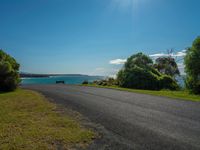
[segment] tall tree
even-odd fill
[[[19,77],[19,73],[18,73],[20,65],[18,64],[14,58],[7,54],[2,50],[0,50],[0,91],[11,91],[15,89],[16,89],[17,86],[20,81]]]
[[[176,62],[175,59],[170,56],[166,57],[160,57],[156,59],[154,66],[158,71],[162,73],[170,76],[174,78],[178,75],[180,75],[180,73]]]
[[[154,68],[153,67],[153,62],[150,57],[147,56],[141,53],[136,53],[138,54],[133,55],[127,59],[127,61],[124,66],[122,70],[120,70],[117,76],[117,79],[119,86],[131,88],[142,89],[158,90],[164,88],[174,90],[178,88],[178,86],[176,83],[170,76],[164,75],[160,73]]]
[[[188,48],[184,61],[185,62],[185,66],[186,78],[185,83],[187,88],[192,92],[196,94],[200,94],[200,36],[193,41],[192,47]]]
[[[139,67],[144,68],[148,68],[152,66],[153,64],[153,62],[151,58],[147,56],[140,52],[141,53],[138,53],[134,55],[133,55],[127,59],[127,62],[125,64],[125,68],[131,68],[137,65]]]

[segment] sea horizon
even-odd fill
[[[41,77],[21,77],[21,83],[22,85],[31,84],[56,84],[56,81],[64,81],[65,84],[82,84],[83,81],[94,82],[92,81],[104,79],[107,77],[103,76],[99,76],[85,75],[81,75],[75,74],[77,75],[64,74],[66,75],[60,75]]]

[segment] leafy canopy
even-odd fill
[[[170,76],[164,75],[157,71],[153,66],[153,62],[151,58],[147,56],[142,53],[138,53],[134,55],[133,55],[127,59],[127,61],[125,64],[123,69],[118,72],[117,78],[119,86],[123,87],[141,89],[157,90],[165,88],[173,90],[178,88],[178,86],[177,84]]]
[[[10,91],[16,89],[17,86],[20,81],[18,72],[19,70],[20,65],[18,64],[14,58],[7,54],[2,50],[0,50],[0,91]]]
[[[148,68],[153,65],[153,62],[151,58],[147,56],[142,53],[138,53],[134,55],[133,55],[127,59],[127,63],[126,61],[125,66],[126,69],[131,68],[135,66],[137,66],[141,68]]]
[[[180,75],[180,73],[176,62],[175,59],[169,56],[170,57],[160,57],[156,59],[154,66],[157,70],[163,74],[165,74],[175,78],[178,75]]]
[[[187,88],[192,92],[196,94],[200,94],[200,37],[197,37],[194,41],[192,45],[192,47],[188,48],[186,56],[184,60],[185,64],[185,71],[187,75],[186,78],[185,83]]]

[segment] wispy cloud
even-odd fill
[[[183,51],[178,52],[173,56],[177,57],[184,57],[186,54],[186,50],[181,50]]]
[[[149,55],[151,57],[165,57],[170,55],[163,53],[158,53]]]
[[[113,59],[115,60],[110,60],[110,62],[108,63],[116,65],[124,64],[126,61],[126,59]]]
[[[176,57],[184,57],[186,54],[186,50],[184,50],[174,53],[170,54],[162,53],[158,53],[150,55],[149,56],[154,58],[159,57],[165,57],[169,56]]]
[[[159,57],[165,57],[170,56],[176,59],[178,62],[177,64],[180,72],[181,74],[185,74],[184,70],[184,66],[185,67],[183,62],[183,58],[186,54],[186,50],[183,50],[179,51],[175,53],[170,54],[162,53],[158,53],[150,55],[148,55],[154,59],[158,58]]]
[[[159,53],[148,55],[153,58],[164,57],[170,56],[173,57],[184,57],[186,54],[186,50],[183,50],[175,53],[169,54],[163,53]],[[109,64],[110,62],[110,64],[119,65],[123,64],[128,60],[126,59],[119,59],[121,58],[118,59],[110,60]]]

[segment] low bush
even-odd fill
[[[19,75],[18,70],[19,72],[19,65],[14,58],[7,54],[2,50],[0,50],[0,91],[11,91],[16,89],[20,81]]]
[[[160,89],[164,89],[177,90],[179,89],[179,87],[175,80],[171,77],[166,75],[162,75],[160,79]]]
[[[95,81],[93,81],[93,84],[104,86],[113,86],[118,84],[116,79],[112,78],[107,78],[107,79]]]
[[[124,66],[124,68],[119,71],[117,77],[117,81],[119,86],[121,87],[137,89],[152,90],[156,90],[167,89],[174,90],[178,89],[178,85],[175,80],[171,77],[167,75],[165,75],[159,72],[153,66],[153,64],[149,57],[141,53],[137,53],[139,54],[134,55],[129,58],[128,59]]]
[[[90,83],[86,80],[81,83],[85,85],[88,84]]]

